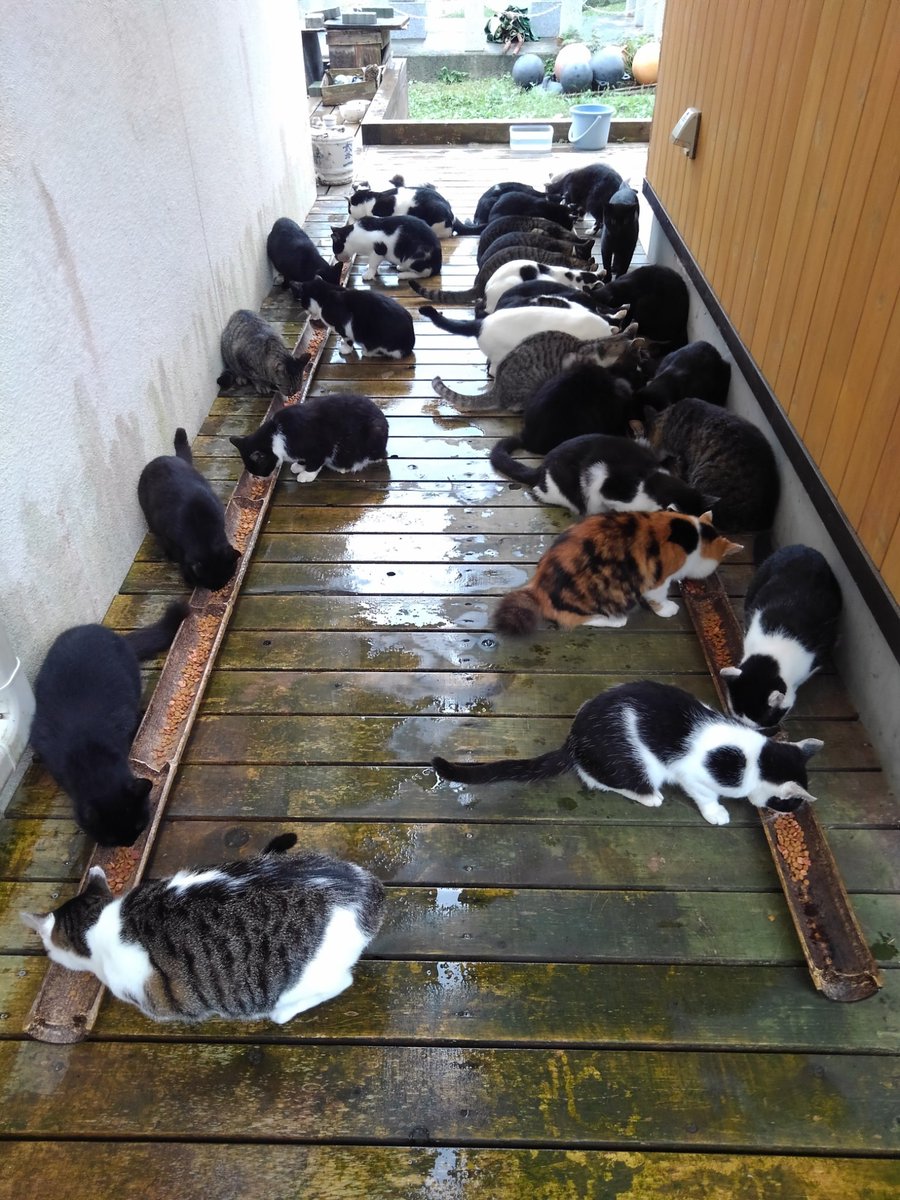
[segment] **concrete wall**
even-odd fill
[[[257,306],[271,283],[264,239],[274,219],[285,214],[302,221],[315,195],[296,0],[46,0],[32,6],[1,0],[0,82],[4,119],[0,126],[0,195],[3,247],[0,257],[0,484],[3,500],[0,528],[0,623],[32,678],[51,639],[66,626],[100,619],[126,573],[145,529],[134,491],[141,467],[156,454],[169,452],[177,424],[194,436],[215,395],[220,330],[234,308]]]

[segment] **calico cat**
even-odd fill
[[[547,194],[534,188],[529,185],[515,181],[505,181],[493,185],[482,194],[476,206],[474,217],[474,224],[485,224],[492,219],[492,210],[498,199],[509,192],[521,192],[542,199],[547,199]]]
[[[471,286],[467,289],[454,291],[426,288],[412,280],[409,285],[413,291],[429,301],[448,304],[464,304],[476,302],[485,294],[489,282],[500,269],[514,263],[522,270],[539,270],[543,267],[560,267],[574,271],[583,271],[586,265],[568,255],[537,250],[529,246],[522,252],[513,247],[491,255],[479,269]],[[521,279],[533,278],[535,274],[522,274]]]
[[[654,376],[635,396],[641,412],[646,405],[660,410],[688,397],[696,397],[721,407],[726,405],[731,375],[731,366],[712,345],[704,341],[696,341],[672,352],[661,360]]]
[[[605,319],[581,306],[556,297],[553,307],[531,305],[525,308],[496,310],[491,314],[469,320],[451,320],[431,306],[420,306],[419,311],[439,327],[450,332],[477,337],[479,346],[490,364],[490,370],[493,375],[509,354],[532,335],[551,330],[557,330],[583,340],[608,338],[616,331]]]
[[[680,607],[666,596],[670,582],[684,578],[703,579],[712,574],[724,557],[743,548],[723,537],[713,526],[708,511],[699,517],[668,512],[617,512],[586,517],[563,532],[543,555],[529,584],[506,595],[495,610],[495,628],[505,634],[522,635],[534,632],[542,616],[565,629],[583,625],[618,628],[626,624],[628,611],[642,598],[659,617],[673,617]]]
[[[462,411],[481,410],[485,407],[520,412],[543,383],[571,367],[586,363],[609,366],[628,353],[636,327],[630,326],[617,335],[585,341],[570,334],[551,330],[531,335],[518,345],[515,354],[507,357],[496,370],[493,385],[479,395],[466,395],[452,390],[437,376],[432,381],[433,391],[443,399],[451,401]]]
[[[663,804],[662,786],[677,785],[694,801],[705,820],[718,826],[729,823],[729,814],[718,798],[746,798],[755,807],[793,808],[815,799],[808,791],[807,760],[823,747],[820,740],[809,738],[796,743],[777,742],[722,716],[681,689],[651,680],[618,685],[584,703],[578,710],[563,747],[532,758],[467,764],[435,757],[431,764],[441,778],[468,783],[486,783],[508,780],[531,782],[575,771],[587,788],[613,791],[650,808]]]
[[[607,201],[622,185],[624,181],[619,173],[605,164],[593,163],[581,168],[566,172],[553,178],[547,186],[547,194],[566,203],[582,216],[589,211],[594,215],[598,229],[602,221],[602,211]]]
[[[588,434],[565,441],[549,452],[542,465],[532,468],[514,459],[511,452],[521,443],[512,436],[495,443],[490,456],[491,464],[498,472],[529,487],[542,503],[560,505],[579,515],[611,512],[673,510],[698,516],[710,510],[711,499],[660,468],[656,455],[645,446],[628,438]]]
[[[225,388],[252,384],[259,395],[275,390],[286,396],[291,396],[299,390],[305,365],[309,360],[309,355],[292,356],[276,329],[250,310],[237,310],[230,318],[221,336],[221,353],[226,370],[217,379],[218,386]]]
[[[583,292],[591,289],[599,278],[593,271],[583,271],[567,266],[540,263],[527,259],[515,259],[498,267],[485,284],[483,298],[475,304],[478,315],[495,311],[502,297],[515,288],[531,284],[551,284],[564,285]]]
[[[34,682],[35,710],[30,732],[30,744],[56,782],[72,800],[78,826],[102,846],[132,845],[149,821],[148,797],[152,781],[133,775],[128,759],[141,716],[141,683],[139,661],[152,658],[170,646],[189,608],[184,603],[171,603],[157,623],[122,635],[95,623],[74,627],[60,634],[52,644]]]
[[[546,252],[553,252],[583,261],[587,264],[593,265],[594,261],[592,255],[593,241],[589,239],[585,241],[574,241],[552,237],[545,232],[531,233],[520,231],[513,231],[492,240],[483,251],[479,250],[475,259],[479,266],[483,265],[492,255],[515,246],[532,248]]]
[[[601,260],[607,279],[613,279],[622,276],[628,271],[636,248],[639,234],[639,203],[637,191],[624,183],[598,210],[602,215]],[[592,206],[590,210],[597,221],[595,232],[599,230],[600,220]]]
[[[48,914],[20,913],[23,923],[38,933],[51,960],[74,971],[91,971],[118,999],[133,1004],[153,1020],[197,1021],[216,1016],[242,1020],[269,1019],[281,1025],[297,1014],[338,995],[352,984],[352,968],[381,925],[385,891],[379,880],[357,865],[311,851],[287,855],[297,836],[288,834],[274,838],[261,855],[213,867],[181,870],[169,878],[142,882],[120,897],[113,896],[101,867],[92,867],[81,893]]]
[[[328,264],[304,230],[292,220],[283,216],[274,223],[267,240],[267,253],[276,274],[275,283],[281,282],[284,288],[291,283],[301,283],[313,279],[317,274],[332,284],[339,284],[342,268],[340,263]]]
[[[363,356],[384,356],[395,359],[403,358],[412,354],[415,342],[414,324],[411,314],[393,298],[373,291],[349,289],[334,286],[321,279],[315,279],[292,290],[295,297],[310,314],[336,331],[342,339],[339,352],[346,355],[352,353],[355,345],[361,347]]]
[[[413,216],[393,217],[363,217],[357,222],[340,228],[331,227],[334,255],[342,262],[348,261],[355,255],[363,255],[367,260],[367,269],[363,277],[367,281],[375,280],[380,262],[387,261],[396,267],[399,280],[438,275],[442,268],[440,241],[429,225]]]
[[[647,408],[644,413],[644,432],[649,444],[676,473],[692,486],[720,497],[713,508],[715,523],[726,532],[747,532],[770,529],[774,520],[780,489],[780,482],[774,454],[763,433],[745,418],[696,398],[687,398],[660,412]]]
[[[522,446],[532,453],[545,454],[567,440],[589,434],[601,434],[622,437],[629,435],[633,401],[631,388],[625,380],[617,377],[612,370],[594,363],[581,363],[546,380],[526,402],[523,411],[523,425],[520,437]],[[634,353],[633,344],[613,367],[618,369],[627,356]]]
[[[234,573],[240,554],[229,542],[225,532],[225,517],[223,505],[207,480],[193,465],[192,455],[185,430],[178,427],[174,439],[175,456],[159,456],[143,467],[138,484],[138,500],[148,525],[167,557],[179,565],[185,583],[191,587],[203,587],[215,591],[225,586]]]
[[[841,589],[825,558],[815,549],[802,545],[790,545],[775,552],[756,570],[745,599],[745,634],[742,660],[738,666],[722,668],[720,674],[726,681],[730,710],[737,719],[754,728],[775,727],[786,718],[795,702],[798,688],[814,673],[823,667],[834,648],[842,605]]]
[[[594,294],[599,303],[613,310],[629,304],[629,319],[636,322],[642,337],[665,343],[673,350],[687,343],[687,323],[689,307],[689,293],[682,277],[673,269],[661,266],[650,265],[639,267],[611,282],[598,286]]]
[[[498,218],[489,222],[480,236],[478,244],[478,254],[483,257],[493,242],[510,233],[520,233],[531,236],[548,236],[555,239],[580,245],[593,245],[593,238],[584,238],[572,231],[566,230],[555,222],[541,218],[512,216]]]
[[[567,206],[551,199],[546,195],[531,195],[518,191],[510,191],[499,197],[492,206],[490,214],[492,220],[507,216],[521,216],[540,217],[553,222],[568,230],[572,230],[574,225],[574,217]]]
[[[430,226],[439,239],[445,239],[454,235],[479,234],[483,227],[461,221],[456,218],[448,201],[430,184],[408,189],[404,184],[403,176],[392,177],[392,188],[376,192],[366,187],[358,187],[348,198],[349,219],[356,221],[366,216],[385,217],[409,215],[418,218]]]
[[[253,475],[266,476],[286,461],[291,463],[291,470],[299,482],[312,482],[324,466],[342,473],[359,471],[370,463],[385,460],[388,434],[388,422],[378,405],[366,396],[336,393],[313,397],[298,405],[283,408],[247,437],[230,437],[231,443],[238,449],[245,467]]]

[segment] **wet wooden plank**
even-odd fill
[[[215,1196],[227,1177],[231,1194],[246,1197],[265,1178],[267,1200],[295,1200],[299,1194],[322,1200],[345,1200],[346,1196],[428,1198],[432,1200],[557,1200],[571,1193],[581,1200],[605,1200],[612,1186],[635,1200],[655,1200],[671,1187],[673,1195],[702,1196],[711,1200],[758,1200],[761,1177],[781,1200],[808,1200],[811,1187],[818,1200],[893,1200],[900,1182],[900,1169],[889,1159],[836,1158],[563,1150],[499,1150],[459,1147],[423,1148],[356,1146],[227,1145],[87,1142],[63,1144],[42,1141],[13,1144],[8,1147],[7,1174],[13,1195],[38,1194],[60,1197],[64,1186],[66,1200],[94,1200],[115,1177],[117,1200],[145,1200],[148,1195],[166,1195],[174,1180],[189,1181],[195,1195]]]
[[[897,1079],[890,1059],[874,1056],[493,1049],[436,1047],[305,1046],[299,1055],[291,1046],[90,1044],[66,1047],[0,1043],[0,1063],[10,1096],[0,1113],[0,1130],[7,1136],[45,1137],[60,1128],[75,1137],[137,1137],[151,1129],[158,1138],[282,1139],[285,1130],[305,1141],[356,1139],[466,1143],[474,1132],[513,1145],[619,1146],[643,1139],[660,1147],[848,1153],[889,1154],[900,1148],[900,1135],[893,1120]],[[778,1120],[749,1123],[746,1105],[778,1094]],[[828,1116],[827,1121],[810,1121],[810,1112]],[[216,1106],[196,1101],[216,1095]]]

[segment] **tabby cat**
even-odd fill
[[[571,243],[593,245],[593,238],[583,238],[575,232],[565,230],[558,224],[542,218],[512,216],[491,220],[479,237],[478,246],[478,254],[484,258],[485,253],[496,240],[510,233],[521,233],[527,236],[546,236]]]
[[[342,473],[358,471],[370,463],[385,460],[389,423],[378,405],[367,397],[355,394],[328,393],[278,411],[251,435],[244,437],[232,436],[229,441],[238,449],[245,467],[252,474],[265,477],[287,460],[291,465],[291,470],[299,482],[312,482],[325,466]]]
[[[152,625],[122,635],[94,623],[65,630],[54,640],[34,681],[35,711],[30,732],[30,743],[52,777],[73,801],[77,825],[100,844],[108,846],[131,845],[149,822],[148,798],[152,782],[134,775],[129,764],[131,745],[140,722],[142,688],[138,661],[150,659],[169,647],[189,609],[181,602],[169,604],[162,618]]]
[[[708,510],[712,500],[660,468],[656,455],[646,446],[627,438],[591,433],[565,441],[550,451],[541,466],[532,468],[514,459],[511,452],[520,444],[518,438],[511,437],[495,443],[490,456],[491,464],[498,472],[529,487],[543,503],[561,505],[580,515],[608,512],[674,510],[699,516]]]
[[[795,702],[798,688],[814,673],[823,667],[834,649],[842,606],[842,594],[837,580],[822,553],[806,545],[792,545],[779,549],[758,566],[745,597],[745,632],[741,664],[724,668],[719,672],[726,682],[730,710],[738,720],[757,728],[775,727],[786,718]]]
[[[511,247],[527,247],[539,251],[557,253],[593,265],[593,240],[574,241],[553,237],[542,231],[535,233],[513,231],[492,240],[483,251],[479,250],[476,259],[479,266],[483,265],[491,256]]]
[[[243,1020],[268,1019],[279,1024],[341,993],[352,984],[352,969],[381,924],[385,891],[380,882],[362,867],[312,851],[287,855],[297,836],[291,833],[274,838],[259,856],[211,867],[181,870],[170,877],[141,883],[119,898],[112,895],[102,868],[92,867],[82,892],[48,914],[20,913],[24,923],[39,935],[51,960],[74,971],[91,971],[119,999],[134,1005],[153,1020],[200,1021],[214,1016]]]
[[[720,497],[713,507],[715,523],[727,532],[769,530],[774,520],[780,489],[780,482],[774,453],[763,433],[745,418],[696,398],[687,398],[660,412],[647,408],[644,414],[645,437],[667,465],[692,486]]]
[[[701,579],[711,575],[725,556],[743,548],[725,539],[713,526],[708,512],[699,517],[665,511],[612,513],[587,517],[566,529],[543,555],[529,584],[504,596],[495,613],[495,627],[502,633],[517,635],[533,633],[542,617],[566,629],[584,624],[599,627],[621,627],[626,624],[628,611],[642,598],[659,617],[673,617],[680,609],[667,595],[670,582],[684,578]]]
[[[275,390],[286,396],[294,395],[301,386],[304,367],[310,357],[307,353],[293,358],[276,329],[250,310],[237,310],[230,318],[221,336],[221,353],[226,370],[217,379],[219,387],[227,388],[252,384],[259,395]]]
[[[630,326],[620,333],[609,337],[586,341],[572,335],[552,330],[534,334],[519,344],[514,355],[507,356],[497,369],[491,387],[477,395],[467,395],[452,390],[437,376],[432,381],[432,388],[438,396],[453,403],[462,411],[481,411],[485,408],[521,411],[543,383],[574,366],[585,364],[610,365],[629,353],[636,327]]]
[[[467,764],[436,757],[431,762],[439,777],[466,783],[488,783],[506,780],[529,782],[550,778],[574,770],[587,788],[616,792],[649,808],[663,804],[662,786],[678,785],[695,803],[704,819],[715,826],[729,823],[729,814],[719,798],[746,798],[754,806],[788,810],[815,799],[808,791],[807,760],[823,747],[820,740],[809,738],[796,743],[775,741],[722,716],[681,689],[651,680],[618,685],[586,702],[579,708],[563,747],[532,758]]]
[[[363,278],[368,281],[375,280],[379,265],[386,260],[396,268],[399,281],[440,274],[442,266],[440,241],[429,225],[413,216],[384,217],[364,217],[355,223],[339,228],[331,227],[333,250],[338,261],[347,262],[356,254],[367,258],[367,268]]]

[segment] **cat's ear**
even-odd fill
[[[741,669],[739,667],[727,666],[720,669],[719,674],[721,678],[729,679],[730,678],[739,678],[742,673]]]
[[[711,513],[714,506],[721,500],[721,496],[712,496],[703,494],[701,498],[702,503],[706,506],[709,512]]]
[[[152,789],[152,780],[136,777],[129,786],[129,793],[136,799],[145,799],[150,793]]]
[[[824,747],[824,741],[814,738],[807,738],[792,744],[801,751],[805,759],[810,759]]]
[[[37,933],[42,940],[50,936],[53,925],[53,913],[39,914],[24,911],[20,911],[19,915],[23,924]]]
[[[95,865],[89,869],[87,882],[82,893],[93,892],[103,895],[112,896],[105,872],[102,867]]]
[[[799,784],[795,781],[788,781],[779,785],[775,790],[775,794],[779,799],[786,800],[794,799],[807,801],[812,803],[816,803],[816,798]]]
[[[725,543],[726,548],[723,553],[723,557],[724,557],[743,551],[744,545],[727,541]]]
[[[773,709],[783,707],[786,700],[786,694],[783,692],[774,690],[768,695],[767,702],[768,707]]]
[[[230,436],[229,441],[243,454],[243,447],[247,440],[247,438],[239,436]]]
[[[699,521],[704,524],[712,524],[712,511],[713,510],[709,509],[699,516]]]

